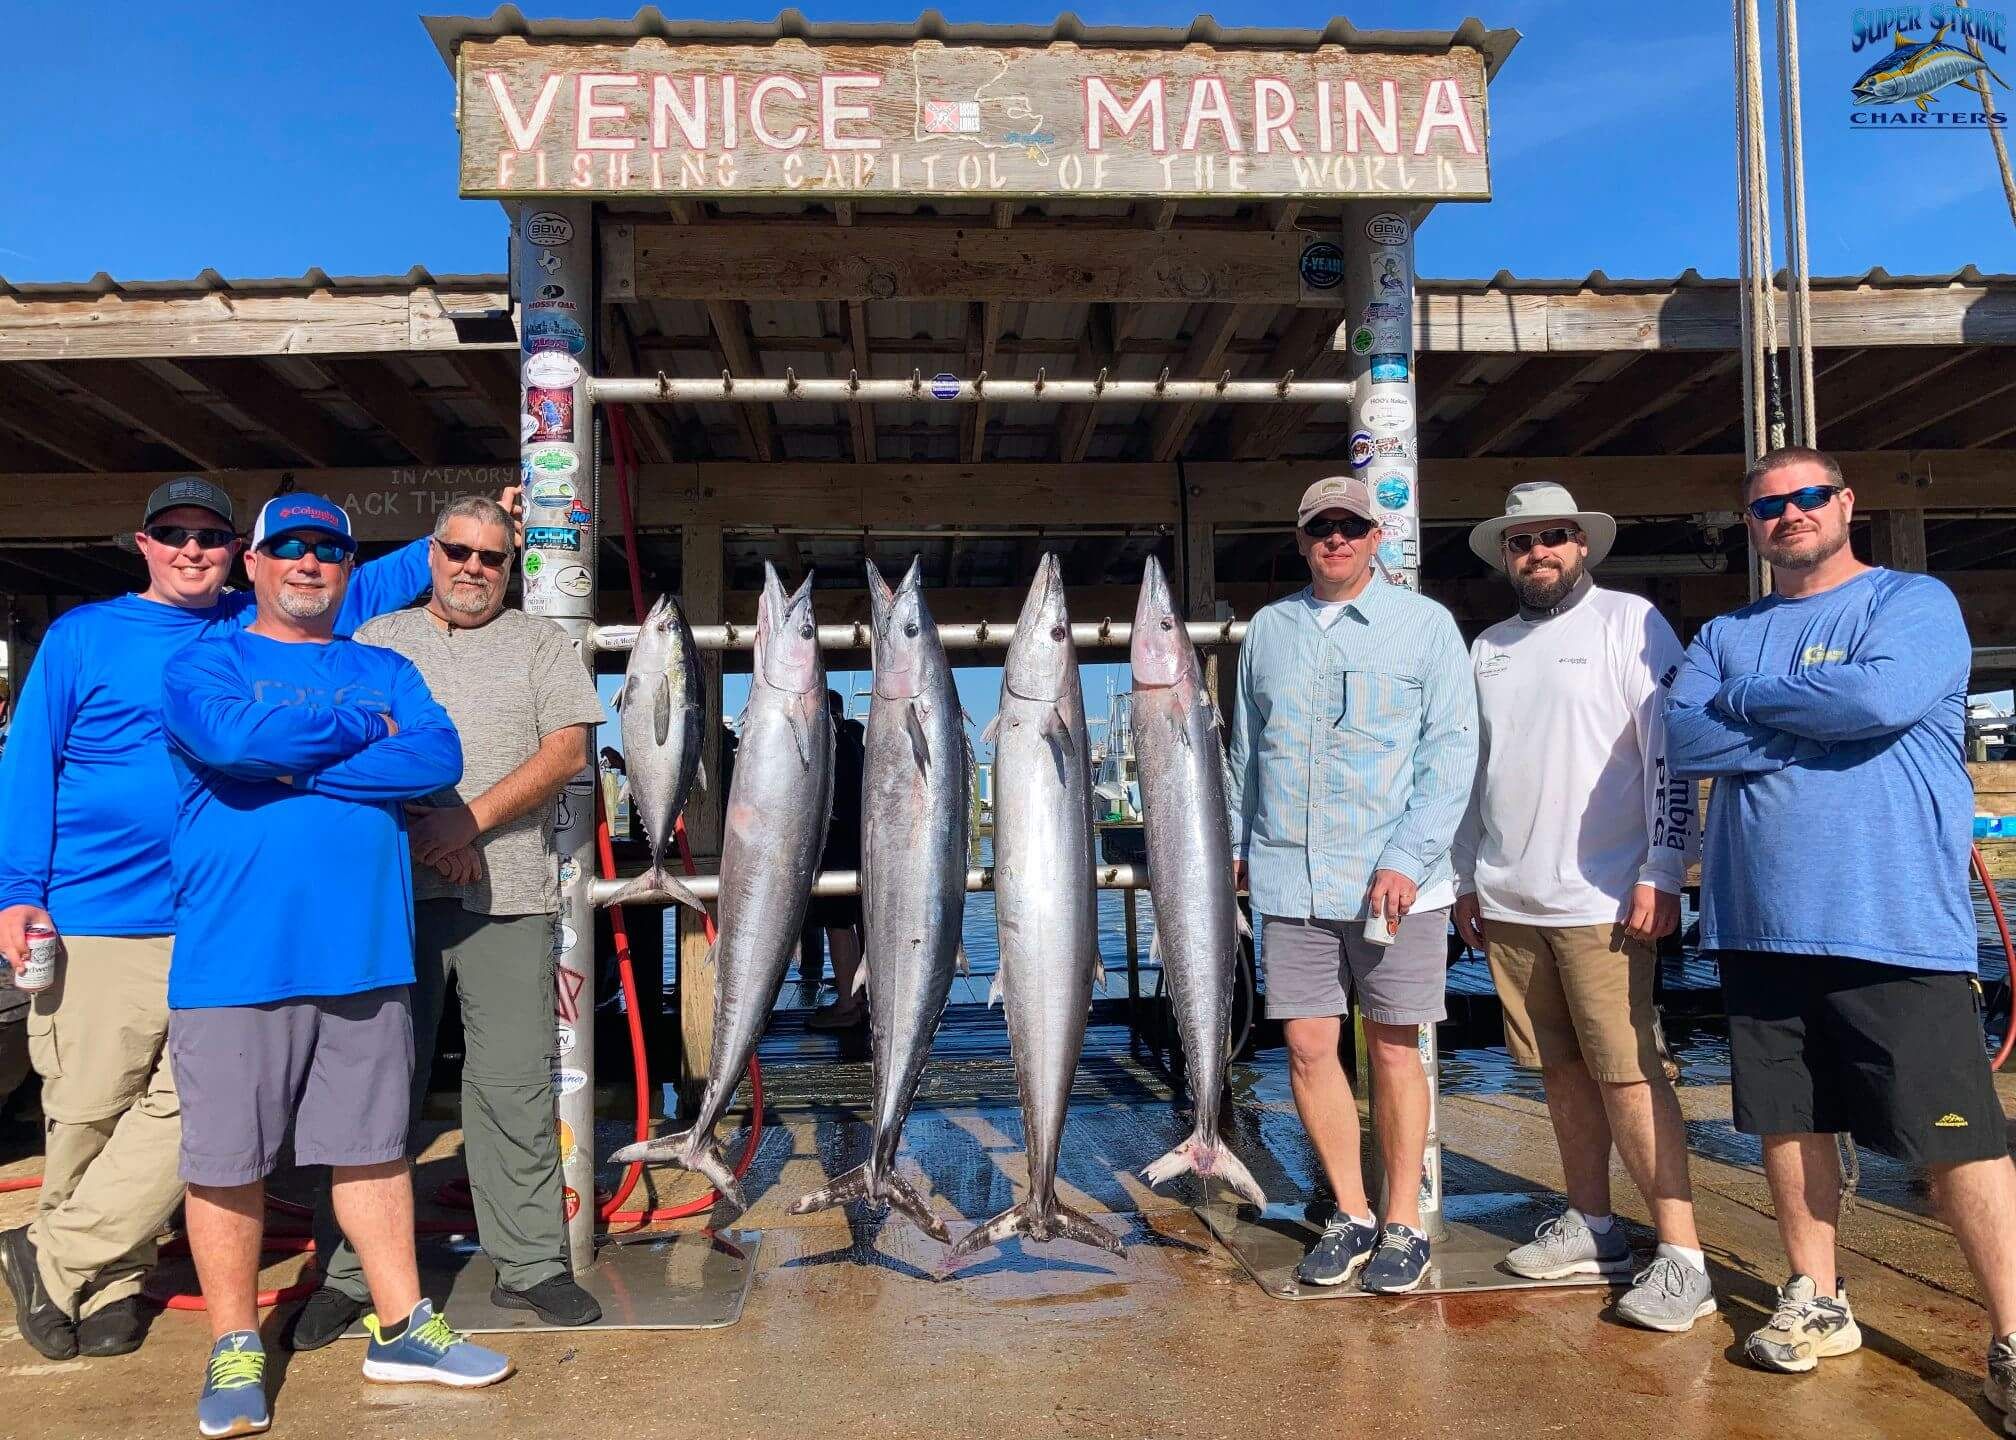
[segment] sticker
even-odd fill
[[[1381,507],[1390,510],[1402,510],[1407,507],[1411,494],[1411,488],[1406,477],[1398,474],[1388,474],[1380,477],[1373,486],[1374,496]]]
[[[1353,469],[1361,469],[1370,464],[1375,454],[1374,440],[1369,431],[1359,430],[1351,435],[1349,447],[1350,464]]]
[[[575,1155],[577,1147],[572,1127],[562,1119],[557,1125],[559,1154],[563,1166],[571,1163]]]
[[[1350,343],[1353,353],[1361,355],[1370,354],[1376,343],[1374,333],[1370,326],[1361,325],[1353,332]]]
[[[534,526],[525,530],[525,543],[529,548],[554,549],[578,552],[581,547],[581,530],[572,528]]]
[[[563,1187],[563,1206],[565,1218],[568,1222],[572,1222],[579,1213],[581,1206],[580,1195],[572,1187]]]
[[[948,372],[940,372],[930,379],[930,391],[934,398],[941,400],[950,400],[956,398],[959,392],[959,382],[957,377]]]
[[[1413,516],[1404,514],[1384,516],[1381,521],[1381,529],[1386,539],[1403,542],[1412,538],[1415,532]]]
[[[563,885],[572,885],[579,877],[580,872],[578,864],[570,857],[559,862],[558,874],[559,882]]]
[[[564,788],[567,793],[583,795],[591,794],[595,787],[595,779],[585,771],[567,779]]]
[[[528,501],[531,505],[552,508],[567,508],[574,504],[575,492],[572,480],[565,476],[540,474],[531,478],[526,488]]]
[[[1395,212],[1382,212],[1372,217],[1366,224],[1365,230],[1366,238],[1375,244],[1385,246],[1399,246],[1407,243],[1410,232],[1407,220]]]
[[[556,272],[560,268],[561,262],[557,255],[548,250],[539,254],[537,262],[541,269],[550,274]]]
[[[556,1024],[556,1044],[559,1054],[564,1056],[572,1053],[576,1047],[577,1037],[575,1029],[569,1024]]]
[[[553,1094],[562,1097],[576,1093],[588,1085],[588,1074],[582,1069],[570,1067],[562,1067],[553,1069],[551,1080]]]
[[[1374,300],[1366,305],[1364,314],[1365,328],[1371,332],[1373,339],[1373,349],[1383,351],[1405,351],[1408,347],[1408,318],[1405,304],[1398,301]]]
[[[521,444],[530,442],[537,427],[537,421],[529,414],[521,414]]]
[[[1376,253],[1373,263],[1373,273],[1375,290],[1379,297],[1390,300],[1400,300],[1408,289],[1407,267],[1403,255],[1391,250]]]
[[[1376,436],[1382,434],[1392,435],[1403,432],[1413,423],[1413,410],[1411,396],[1402,391],[1377,393],[1368,397],[1360,407],[1360,419]]]
[[[586,598],[593,588],[593,578],[585,567],[576,565],[561,569],[554,578],[554,586],[560,593],[576,598]]]
[[[527,315],[524,330],[524,349],[528,352],[562,351],[574,355],[581,355],[586,349],[585,335],[579,322],[567,315],[542,312]]]
[[[550,596],[551,590],[550,582],[545,576],[527,576],[523,585],[523,598],[528,605],[535,601],[543,602]]]
[[[539,299],[528,302],[526,308],[532,311],[540,311],[570,313],[577,312],[579,307],[574,301],[562,299]]]
[[[573,446],[564,444],[540,446],[524,453],[523,464],[527,469],[547,476],[572,477],[579,469],[579,453]],[[536,426],[537,422],[528,414],[525,418]]]
[[[1387,353],[1371,355],[1370,368],[1370,378],[1374,383],[1391,382],[1404,382],[1408,379],[1409,371],[1407,356],[1403,353]]]
[[[579,972],[565,969],[556,970],[556,990],[555,1013],[556,1020],[569,1025],[578,1023],[580,1014],[580,998],[585,988],[587,976]]]
[[[1298,269],[1302,284],[1312,290],[1326,292],[1335,290],[1343,282],[1345,266],[1344,253],[1341,247],[1331,241],[1318,239],[1305,244],[1300,254]]]
[[[552,942],[552,954],[559,955],[574,947],[578,938],[578,932],[564,920],[555,920]]]
[[[566,517],[568,524],[579,527],[585,527],[592,522],[592,514],[577,500],[570,509]]]
[[[566,216],[553,211],[537,211],[528,215],[521,224],[521,234],[528,243],[541,248],[564,245],[574,238],[574,226]]]
[[[1404,434],[1377,436],[1374,441],[1374,451],[1375,459],[1389,463],[1410,461],[1412,457],[1412,446]]]
[[[571,442],[574,437],[574,389],[570,386],[561,388],[531,387],[525,391],[525,410],[537,421],[533,437],[534,441],[556,441]]]
[[[1390,569],[1397,569],[1404,564],[1404,551],[1400,541],[1389,539],[1382,541],[1378,548],[1378,558],[1381,564]]]
[[[581,367],[570,355],[557,351],[541,351],[530,356],[524,364],[523,373],[528,385],[555,388],[572,388],[580,378]]]
[[[564,285],[556,283],[542,284],[539,290],[539,297],[543,300],[557,300],[563,298],[567,293]]]

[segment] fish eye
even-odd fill
[[[1062,623],[1052,626],[1049,637],[1054,641],[1060,642],[1066,639],[1068,631]]]
[[[802,639],[810,640],[814,638],[815,632],[814,627],[809,623],[802,625],[799,632]]]
[[[1165,631],[1173,630],[1174,626],[1173,618],[1165,616],[1161,619],[1160,624],[1161,629]]]
[[[905,623],[904,630],[905,635],[909,637],[916,637],[920,632],[920,628],[915,621]]]

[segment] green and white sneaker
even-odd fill
[[[1786,1373],[1805,1373],[1816,1369],[1819,1360],[1850,1354],[1861,1347],[1862,1337],[1849,1305],[1844,1285],[1838,1284],[1833,1298],[1821,1297],[1813,1281],[1805,1275],[1793,1275],[1778,1292],[1778,1305],[1769,1322],[1745,1340],[1745,1355],[1760,1368]]]
[[[1631,1273],[1635,1265],[1622,1228],[1613,1221],[1608,1231],[1599,1235],[1589,1227],[1581,1214],[1572,1207],[1562,1215],[1541,1223],[1532,1241],[1511,1251],[1505,1258],[1504,1265],[1516,1275],[1535,1280],[1552,1280],[1577,1275],[1623,1276]]]
[[[1618,1317],[1641,1328],[1670,1333],[1681,1333],[1691,1329],[1697,1320],[1715,1314],[1716,1304],[1709,1279],[1704,1272],[1661,1245],[1649,1267],[1635,1276],[1633,1288],[1617,1302]]]

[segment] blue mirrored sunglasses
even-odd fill
[[[1826,485],[1814,485],[1777,495],[1758,498],[1748,503],[1746,509],[1751,516],[1760,521],[1775,521],[1781,517],[1789,504],[1795,505],[1803,512],[1814,512],[1829,503],[1844,490],[1844,486]]]
[[[351,551],[347,545],[335,540],[310,541],[297,535],[284,537],[268,543],[264,548],[268,554],[279,560],[297,560],[312,550],[318,561],[324,564],[337,564],[349,558]]]

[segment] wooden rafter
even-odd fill
[[[146,449],[129,435],[92,419],[55,390],[26,376],[18,366],[10,366],[0,377],[0,424],[21,434],[33,443],[91,471],[118,471],[146,467]]]
[[[718,344],[724,368],[734,375],[750,377],[763,374],[751,344],[749,326],[749,307],[739,300],[708,299],[705,307]],[[755,458],[762,461],[771,461],[780,457],[774,419],[770,406],[737,404],[732,407],[738,423]]]
[[[360,458],[365,448],[357,436],[336,422],[320,404],[301,393],[260,360],[249,358],[234,360],[177,358],[176,367],[245,414],[311,466],[332,467]]]
[[[1223,372],[1226,351],[1246,313],[1245,307],[1234,305],[1209,305],[1198,307],[1202,314],[1192,333],[1188,350],[1172,371],[1172,378],[1213,378]],[[1160,462],[1176,458],[1200,418],[1210,408],[1202,403],[1157,406],[1151,426],[1149,440],[1149,459]]]
[[[1004,308],[1000,301],[985,301],[968,307],[966,363],[968,376],[977,377],[995,369]],[[983,401],[967,408],[962,420],[961,454],[968,464],[978,463],[982,457],[988,405]]]
[[[1536,406],[1570,386],[1598,358],[1587,355],[1549,356],[1530,357],[1507,377],[1490,385],[1477,405],[1438,437],[1437,448],[1444,453],[1473,457],[1484,455],[1504,442],[1523,423]]]
[[[2008,393],[2016,388],[2016,349],[1980,348],[1940,371],[1896,392],[1894,402],[1869,409],[1829,434],[1829,444],[1851,449],[1878,449],[1890,447],[1918,433],[1938,428],[1945,421],[1986,401],[2009,405]]]
[[[1622,372],[1600,383],[1579,398],[1573,407],[1546,423],[1521,448],[1523,454],[1574,456],[1588,454],[1646,415],[1666,406],[1674,397],[1698,381],[1729,372],[1735,365],[1734,355],[1704,355],[1698,352],[1651,352],[1632,361]]]
[[[1102,370],[1112,371],[1139,312],[1132,307],[1096,302],[1088,306],[1085,331],[1080,340],[1073,369],[1074,378],[1096,378]],[[1088,404],[1067,406],[1059,429],[1061,461],[1074,464],[1084,460],[1097,424],[1097,406]]]
[[[1332,348],[1340,313],[1334,309],[1295,309],[1259,374],[1278,381],[1292,371],[1299,380],[1334,379],[1344,371],[1349,357]],[[1270,459],[1277,457],[1289,438],[1314,412],[1314,406],[1297,404],[1242,407],[1227,431],[1225,453],[1237,458]]]
[[[846,346],[851,368],[864,379],[873,375],[869,332],[864,301],[845,301],[844,305],[846,320]],[[858,464],[872,464],[877,460],[876,426],[872,408],[863,404],[850,404],[847,408],[854,462]]]
[[[270,463],[274,457],[226,425],[198,401],[170,387],[146,371],[138,361],[88,360],[55,363],[52,368],[74,385],[138,429],[185,456],[200,469],[255,468]]]
[[[319,357],[315,363],[328,374],[339,390],[376,422],[410,457],[424,464],[438,464],[450,458],[455,449],[448,430],[424,398],[375,360]]]

